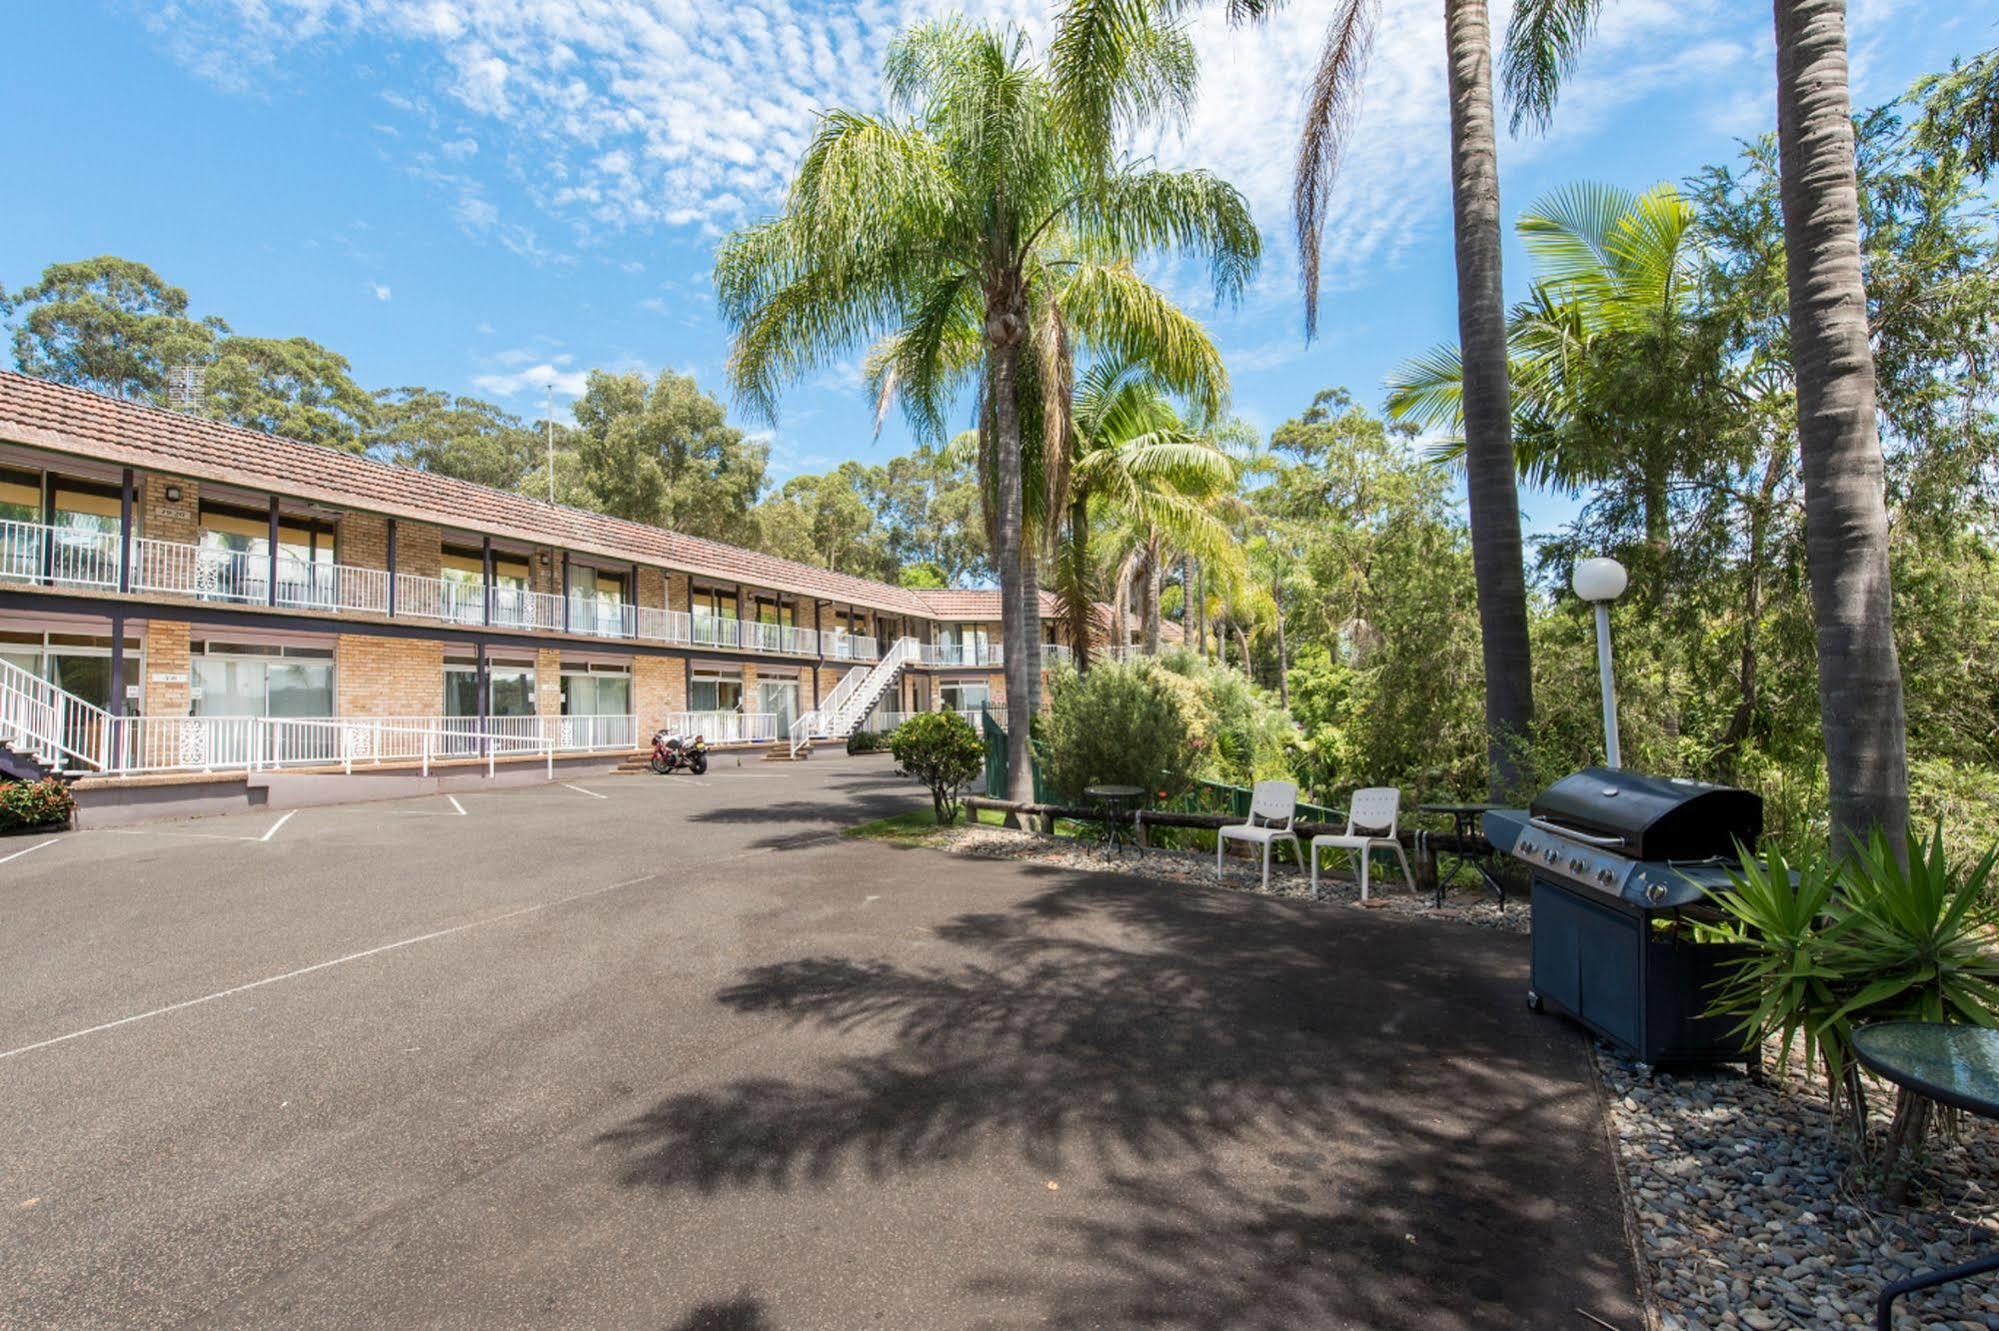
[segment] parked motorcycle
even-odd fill
[[[708,747],[702,735],[686,739],[673,730],[660,730],[653,736],[653,751],[648,765],[655,774],[665,775],[684,768],[696,776],[704,775],[708,767]]]

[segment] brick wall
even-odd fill
[[[559,649],[543,648],[536,651],[535,672],[537,713],[542,716],[559,716],[562,711],[560,668],[561,656]]]
[[[441,530],[433,525],[403,520],[399,520],[397,530],[397,572],[436,578],[440,572],[442,536]]]
[[[548,547],[537,547],[527,555],[529,567],[529,586],[532,591],[559,596],[562,592],[562,572],[561,551]],[[548,562],[542,562],[545,555]]]
[[[641,565],[638,570],[635,594],[635,604],[641,607],[655,609],[666,607],[666,575],[657,568]]]
[[[138,493],[140,534],[147,538],[193,544],[198,540],[198,486],[196,482],[147,472],[140,480]],[[169,501],[165,493],[169,486],[179,488],[179,501]]]
[[[190,625],[184,622],[153,619],[148,621],[144,642],[145,677],[142,684],[141,709],[146,716],[184,716],[190,713]]]
[[[337,554],[339,562],[359,568],[387,569],[387,519],[376,515],[356,513],[342,515],[338,525]]]
[[[690,579],[685,573],[668,573],[666,577],[666,591],[667,595],[666,608],[686,612],[690,607]]]
[[[443,643],[433,640],[396,638],[361,634],[341,634],[335,649],[336,712],[345,716],[437,716],[443,705]]]
[[[666,714],[686,710],[686,662],[676,658],[640,656],[633,661],[633,692],[638,734],[642,742],[648,743],[652,733],[664,726]]]

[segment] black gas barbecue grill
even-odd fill
[[[1555,1007],[1640,1061],[1745,1061],[1750,1055],[1728,1020],[1702,1016],[1740,952],[1731,946],[1692,942],[1685,924],[1713,911],[1705,900],[1737,864],[1737,846],[1753,847],[1763,825],[1761,797],[1740,789],[1606,768],[1590,768],[1556,782],[1524,810],[1494,810],[1483,815],[1484,834],[1497,850],[1531,867],[1532,967],[1531,1007]]]

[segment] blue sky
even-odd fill
[[[0,211],[0,284],[17,288],[48,262],[110,252],[147,261],[242,333],[312,337],[346,354],[368,387],[422,384],[481,395],[535,417],[552,379],[560,412],[589,367],[685,370],[719,393],[726,344],[706,279],[716,237],[772,208],[819,107],[878,104],[879,52],[900,23],[952,7],[1045,29],[1048,5],[1032,0],[949,5],[933,0],[762,0],[726,6],[655,0],[78,0],[10,8],[6,23],[14,130]],[[1318,343],[1305,346],[1285,204],[1298,104],[1331,0],[1294,0],[1267,29],[1243,33],[1202,18],[1203,101],[1187,127],[1136,150],[1223,173],[1247,193],[1267,234],[1265,273],[1240,308],[1212,311],[1191,268],[1158,273],[1209,316],[1232,365],[1237,411],[1265,430],[1301,409],[1319,386],[1344,384],[1371,405],[1396,361],[1455,333],[1440,8],[1436,0],[1388,0],[1327,244],[1329,282]],[[1731,155],[1734,140],[1774,125],[1769,5],[1749,0],[1612,0],[1603,30],[1572,84],[1551,135],[1502,144],[1502,190],[1508,215],[1553,187],[1584,178],[1642,188]],[[1856,100],[1868,104],[1898,94],[1914,76],[1999,41],[1984,0],[1852,0]],[[846,459],[882,460],[908,444],[894,424],[876,441],[854,360],[827,368],[789,394],[771,437],[774,480]],[[1568,509],[1557,498],[1529,496],[1529,529],[1546,529]],[[1508,292],[1522,289],[1526,267],[1516,247],[1508,253]]]

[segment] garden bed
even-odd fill
[[[1872,1327],[1874,1303],[1884,1283],[1954,1264],[1999,1248],[1999,1125],[1966,1117],[1953,1138],[1933,1141],[1908,1207],[1877,1210],[1864,1183],[1855,1177],[1817,1081],[1800,1075],[1761,1084],[1727,1072],[1685,1076],[1644,1070],[1599,1046],[1596,1060],[1607,1096],[1608,1122],[1632,1205],[1660,1331],[1698,1331],[1714,1327],[1773,1328]],[[1897,1330],[1999,1331],[1999,1285],[1989,1275],[1909,1297],[1896,1304]]]
[[[987,858],[1010,859],[1085,872],[1120,872],[1174,885],[1217,884],[1212,850],[1126,849],[1122,855],[1108,854],[1087,838],[1047,836],[991,825],[933,828],[923,843],[955,853]],[[1412,893],[1394,868],[1383,862],[1371,879],[1368,908],[1524,932],[1529,927],[1526,900],[1510,896],[1504,909],[1484,888],[1473,888],[1468,878],[1450,891],[1442,908],[1435,907],[1430,892]],[[1359,905],[1359,885],[1341,870],[1328,871],[1329,857],[1322,855],[1319,893],[1321,900]],[[1254,859],[1229,856],[1220,885],[1233,890],[1261,892],[1261,856]],[[1269,896],[1310,898],[1309,876],[1294,865],[1272,863]]]

